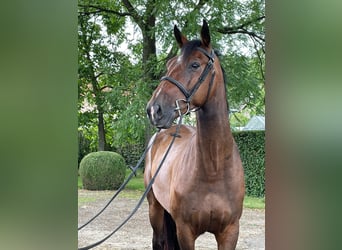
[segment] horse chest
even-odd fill
[[[203,195],[202,196],[203,192],[198,193],[196,192],[191,192],[191,193],[179,195],[173,202],[178,211],[173,211],[182,216],[179,219],[188,224],[192,224],[196,231],[203,232],[207,231],[212,232],[221,231],[230,222],[233,213],[231,205],[227,198],[223,197],[214,192],[209,192]]]

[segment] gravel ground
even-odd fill
[[[86,246],[99,240],[108,235],[113,229],[123,221],[136,205],[140,195],[136,192],[126,191],[114,200],[113,204],[110,205],[103,214],[86,227],[79,231],[78,240],[79,247]],[[146,198],[142,205],[135,215],[115,234],[106,241],[94,249],[99,250],[111,249],[112,250],[138,250],[151,249],[152,231],[148,217],[148,204]],[[244,209],[240,222],[240,234],[236,250],[246,249],[253,250],[265,249],[265,210],[261,209]],[[79,201],[78,210],[78,222],[79,226],[87,221],[101,209],[106,204],[113,194],[113,191],[98,191],[78,190]],[[205,233],[196,240],[196,250],[204,250],[217,249],[214,235],[209,233]]]

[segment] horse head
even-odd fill
[[[201,31],[201,39],[189,41],[181,32],[175,24],[174,29],[174,35],[178,44],[181,49],[180,55],[174,57],[167,62],[167,72],[165,76],[161,78],[160,84],[158,85],[147,105],[147,113],[152,124],[159,128],[169,128],[174,120],[179,116],[187,113],[191,110],[197,108],[201,108],[210,97],[215,75],[215,68],[219,66],[213,50],[210,43],[210,37],[209,28],[207,23],[204,19]]]

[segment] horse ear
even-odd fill
[[[180,48],[182,48],[183,45],[188,42],[187,38],[183,35],[176,25],[174,27],[174,34],[177,42]]]
[[[207,23],[203,18],[203,24],[201,30],[201,38],[202,44],[203,44],[207,47],[209,47],[210,43],[210,35],[209,28]]]

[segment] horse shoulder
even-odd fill
[[[164,162],[158,174],[152,187],[154,195],[160,204],[168,211],[170,211],[170,199],[173,188],[179,181],[180,172],[184,171],[182,168],[182,159],[188,158],[187,151],[194,135],[195,135],[195,131],[192,127],[181,125],[178,138],[177,136],[171,149],[166,157]],[[155,141],[146,158],[145,175],[145,185],[148,185],[148,183],[156,172],[170,144],[173,137],[171,135],[175,133],[176,126],[171,127],[171,128],[164,130],[157,134]]]

